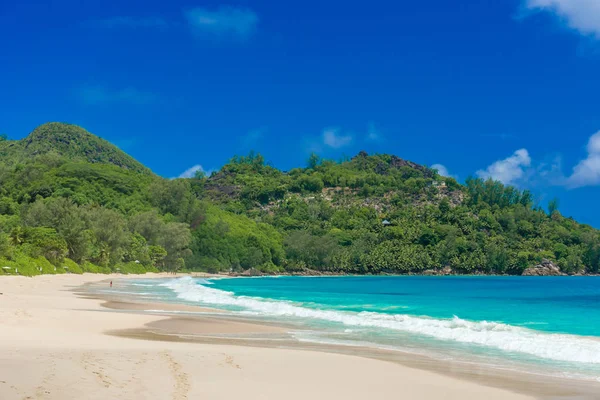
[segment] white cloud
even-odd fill
[[[367,133],[367,140],[375,142],[380,141],[383,139],[381,134],[379,130],[375,127],[374,123],[370,123],[368,124]]]
[[[215,10],[211,10],[204,8],[195,8],[184,12],[189,25],[196,34],[203,35],[215,35],[221,37],[230,37],[242,39],[246,39],[254,33],[257,27],[259,20],[258,15],[250,9],[224,6]]]
[[[559,17],[568,27],[575,30],[584,35],[589,35],[594,37],[600,39],[600,1],[596,0],[525,0],[524,5],[526,9],[536,11],[544,11],[552,13]]]
[[[206,171],[201,165],[198,164],[188,169],[178,176],[178,178],[191,178],[195,177],[198,172],[202,172],[206,175],[208,176],[210,171]]]
[[[511,156],[505,159],[494,162],[484,170],[477,171],[478,176],[485,179],[490,178],[500,181],[505,184],[513,184],[522,179],[525,174],[525,169],[531,165],[531,159],[527,150],[525,149],[519,149]]]
[[[78,94],[84,103],[95,105],[107,103],[126,103],[140,105],[154,103],[157,99],[156,95],[148,92],[143,92],[131,87],[120,89],[111,89],[101,86],[94,86],[86,85],[78,88]]]
[[[445,177],[452,177],[452,175],[450,175],[448,170],[444,165],[440,164],[433,164],[431,167],[431,169],[433,169],[437,170],[438,174]]]
[[[595,185],[600,185],[600,131],[590,137],[587,147],[587,157],[579,162],[573,169],[573,173],[567,180],[567,186],[573,188]]]
[[[92,25],[105,28],[162,28],[167,26],[168,24],[165,20],[159,17],[145,17],[123,16],[117,16],[94,21],[91,22]]]
[[[327,146],[336,149],[347,146],[351,143],[353,139],[351,135],[345,135],[341,134],[339,129],[335,128],[330,128],[323,131],[323,143]]]

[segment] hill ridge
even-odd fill
[[[208,178],[201,173],[191,178],[167,179],[157,176],[118,148],[75,125],[50,122],[37,128],[21,141],[0,141],[0,261],[28,273],[52,270],[52,264],[61,267],[69,258],[83,267],[90,263],[106,269],[145,268],[206,270],[235,272],[353,274],[507,274],[540,273],[595,274],[600,272],[600,231],[562,216],[555,201],[545,211],[534,202],[532,193],[494,181],[470,178],[460,185],[454,178],[442,176],[433,169],[389,154],[368,154],[364,151],[338,162],[311,155],[305,167],[283,172],[266,162],[259,153],[237,156]]]
[[[21,140],[9,141],[0,150],[6,161],[19,162],[26,158],[37,156],[51,152],[55,152],[72,160],[86,161],[91,163],[112,164],[125,169],[147,174],[151,174],[150,170],[134,158],[111,143],[77,125],[60,122],[48,122],[37,127],[27,136]]]

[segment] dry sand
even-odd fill
[[[77,296],[72,290],[85,283],[106,280],[107,276],[87,275],[40,276],[35,278],[15,277],[0,277],[0,337],[0,400],[25,399],[258,399],[484,399],[529,399],[533,397],[391,362],[354,356],[313,351],[212,344],[142,340],[105,334],[110,331],[137,329],[149,325],[159,326],[166,317],[120,311],[118,302],[113,303],[111,308],[102,307],[100,300]],[[204,331],[218,333],[240,332],[253,333],[278,333],[280,328],[206,318]]]

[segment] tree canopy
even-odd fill
[[[160,177],[111,144],[73,125],[54,123],[42,125],[23,141],[0,140],[0,264],[24,274],[119,270],[125,272],[184,269],[240,272],[253,269],[272,273],[314,271],[333,273],[418,273],[450,267],[456,273],[517,274],[546,258],[554,261],[567,273],[598,273],[600,268],[600,232],[561,215],[558,200],[550,201],[547,212],[536,206],[531,193],[491,180],[468,178],[464,185],[429,168],[391,155],[359,153],[356,157],[335,162],[311,154],[306,167],[283,172],[268,164],[262,155],[252,152],[245,156],[236,156],[210,177],[200,173],[191,178],[169,180]]]

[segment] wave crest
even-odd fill
[[[213,305],[242,307],[248,313],[265,316],[306,318],[339,323],[348,327],[359,327],[382,328],[432,337],[438,339],[485,346],[510,352],[516,352],[557,361],[600,364],[600,341],[575,335],[546,333],[529,329],[496,322],[465,320],[455,316],[451,319],[439,319],[401,314],[387,314],[372,312],[351,312],[315,309],[306,307],[286,301],[280,301],[241,296],[237,296],[233,293],[204,286],[208,281],[184,277],[161,284],[176,292],[179,299]]]

